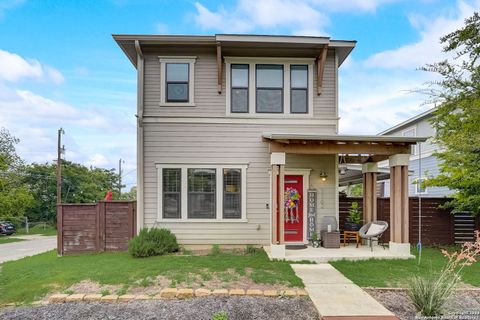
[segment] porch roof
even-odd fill
[[[386,159],[390,156],[396,154],[410,154],[411,151],[410,146],[417,143],[427,141],[427,137],[380,136],[358,135],[332,135],[301,133],[269,133],[265,132],[262,136],[264,141],[269,142],[270,152],[280,152],[302,154],[344,154],[348,163],[378,162]]]

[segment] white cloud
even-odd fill
[[[359,11],[370,12],[374,12],[378,7],[382,5],[400,1],[398,0],[350,0],[346,1],[332,0],[312,0],[312,2],[316,4],[320,7],[322,7],[329,11],[334,11],[349,12],[353,11],[357,12]]]
[[[60,84],[64,82],[64,78],[61,72],[49,66],[43,65],[37,60],[27,60],[16,54],[0,49],[0,80],[15,82],[27,78],[34,79],[40,81],[50,81],[57,84]]]
[[[167,24],[161,23],[157,23],[155,28],[157,33],[160,34],[168,34],[169,32],[169,28]]]
[[[442,47],[439,38],[457,29],[463,25],[465,19],[472,15],[473,12],[480,9],[480,2],[478,1],[469,4],[460,0],[457,6],[445,15],[433,19],[417,14],[410,14],[409,19],[412,26],[418,30],[420,34],[420,38],[417,42],[405,45],[398,48],[384,51],[374,54],[365,61],[365,66],[369,68],[400,69],[414,69],[423,66],[428,63],[439,61],[447,57],[442,51]]]
[[[319,10],[315,9],[308,1],[282,0],[266,0],[262,1],[250,0],[239,0],[233,8],[227,8],[223,6],[218,7],[216,11],[211,11],[199,2],[194,3],[197,11],[194,17],[195,21],[202,29],[209,30],[215,30],[225,33],[234,33],[251,32],[259,29],[275,33],[279,33],[278,28],[287,27],[295,34],[312,35],[325,34],[324,30],[329,21],[328,17]]]
[[[460,0],[455,6],[445,9],[442,15],[433,18],[412,13],[409,17],[411,25],[418,30],[420,37],[418,41],[402,46],[397,49],[382,51],[371,56],[364,61],[356,61],[352,59],[340,69],[340,116],[341,114],[340,129],[341,133],[374,134],[422,112],[434,106],[424,104],[428,97],[417,92],[417,90],[424,87],[425,83],[434,80],[438,80],[438,75],[417,70],[415,69],[429,63],[436,62],[446,57],[443,52],[438,38],[459,28],[464,24],[464,20],[480,8],[479,1],[467,3]],[[369,125],[359,126],[358,123],[364,123]]]
[[[89,157],[85,164],[88,166],[99,167],[105,167],[112,163],[103,155],[101,154],[96,153],[98,154],[94,154]]]

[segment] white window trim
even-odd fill
[[[309,118],[313,117],[313,93],[314,89],[313,82],[313,78],[315,58],[294,58],[260,57],[225,57],[226,71],[226,115],[231,117],[246,118],[285,118],[286,115],[290,118]],[[283,65],[284,76],[283,93],[283,113],[256,113],[256,95],[255,64],[279,64]],[[231,64],[249,64],[249,86],[248,90],[249,102],[249,113],[231,113]],[[308,66],[308,113],[291,113],[290,98],[290,65],[303,64]]]
[[[247,210],[247,173],[248,165],[244,164],[200,164],[156,164],[157,174],[157,184],[158,188],[157,201],[157,222],[183,222],[187,223],[200,222],[227,222],[236,223],[240,222],[244,223],[249,221],[246,216]],[[216,219],[188,219],[188,169],[194,169],[197,168],[201,168],[216,169]],[[163,199],[162,194],[163,190],[163,180],[162,169],[166,168],[176,168],[181,169],[181,219],[173,219],[163,218]],[[242,169],[241,194],[241,219],[223,219],[223,169]]]
[[[195,107],[194,96],[195,86],[194,82],[195,76],[195,72],[194,68],[197,57],[195,56],[159,56],[160,66],[160,107]],[[189,102],[166,102],[166,63],[189,63]]]

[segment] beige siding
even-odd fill
[[[176,234],[180,243],[185,244],[268,244],[270,239],[270,209],[266,208],[270,201],[270,181],[269,177],[270,157],[267,143],[263,142],[261,136],[263,131],[272,131],[293,132],[299,130],[298,126],[272,125],[267,127],[259,125],[209,124],[144,124],[144,170],[145,220],[146,226],[156,226],[169,228]],[[215,222],[211,223],[203,222],[179,222],[173,223],[157,222],[157,173],[155,165],[162,163],[231,163],[248,164],[247,175],[247,223]],[[287,168],[313,168],[311,186],[319,189],[319,214],[335,214],[334,156],[289,156],[287,160]],[[333,127],[302,126],[301,131],[314,133],[332,133]],[[317,179],[320,170],[327,171],[329,178],[325,183]]]
[[[145,55],[145,102],[144,104],[145,116],[171,116],[194,117],[226,117],[225,74],[225,66],[223,69],[223,89],[220,95],[217,91],[217,78],[216,59],[215,54],[203,51],[199,53],[190,52],[189,55],[197,56],[195,67],[195,107],[160,107],[160,64],[158,56],[162,54],[169,54],[164,52],[149,53]],[[335,103],[336,99],[335,91],[336,89],[335,55],[331,51],[328,56],[324,75],[322,95],[317,95],[316,92],[317,81],[314,75],[313,88],[313,116],[316,118],[332,118],[337,116]]]

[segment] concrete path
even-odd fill
[[[26,236],[12,236],[15,238],[21,238],[27,240],[25,241],[0,244],[0,263],[8,261],[20,259],[24,257],[34,255],[48,251],[56,248],[57,238],[56,236],[24,235]]]
[[[310,297],[323,319],[327,320],[332,319],[398,319],[393,313],[388,310],[382,305],[329,264],[317,264],[313,265],[301,264],[291,264],[292,267],[298,277],[301,278]]]

